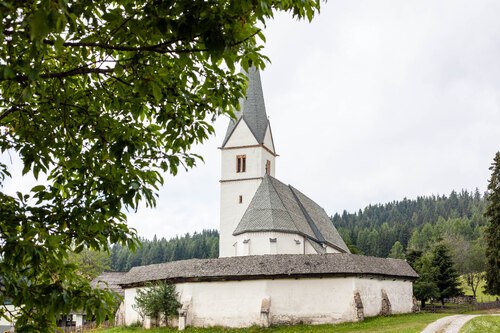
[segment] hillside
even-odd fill
[[[447,196],[425,196],[382,204],[370,205],[355,213],[349,213],[345,211],[341,214],[336,214],[330,218],[346,242],[351,246],[354,251],[358,250],[363,254],[383,257],[387,257],[391,249],[398,240],[404,249],[425,250],[429,245],[442,238],[459,237],[469,241],[482,237],[482,231],[487,222],[483,215],[486,203],[483,195],[477,190],[473,193],[463,190],[458,193],[453,191]]]
[[[463,190],[459,192],[452,191],[448,196],[425,196],[382,204],[370,205],[354,213],[345,212],[331,216],[331,220],[353,252],[374,256],[387,257],[396,242],[400,242],[405,253],[408,248],[416,250],[424,250],[439,239],[448,238],[454,239],[458,238],[472,241],[481,237],[486,220],[483,216],[486,203],[483,195],[477,190],[473,193]],[[151,240],[141,239],[143,246],[134,253],[128,249],[118,245],[113,246],[111,254],[111,269],[119,271],[126,271],[135,266],[151,264],[193,258],[213,258],[218,257],[218,230],[204,230],[200,233],[188,234],[168,240],[164,238]]]

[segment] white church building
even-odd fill
[[[124,324],[133,324],[141,319],[135,307],[135,298],[138,288],[144,288],[148,282],[167,281],[175,283],[182,306],[178,320],[179,327],[192,326],[217,326],[242,327],[262,325],[305,323],[316,324],[363,320],[367,316],[412,312],[414,308],[412,283],[418,276],[404,260],[378,258],[351,254],[348,248],[323,208],[293,186],[287,185],[275,178],[276,152],[270,124],[266,113],[260,75],[256,69],[249,69],[247,97],[242,102],[236,120],[231,120],[221,147],[220,259],[194,259],[132,268],[122,279],[120,284],[124,290],[123,319]]]

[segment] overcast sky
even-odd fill
[[[367,205],[433,194],[448,194],[453,190],[486,190],[490,166],[495,152],[500,150],[500,9],[499,0],[348,0],[323,3],[321,14],[311,23],[294,21],[290,15],[278,15],[265,31],[267,39],[266,54],[273,60],[261,74],[267,111],[270,120],[278,155],[276,178],[297,188],[323,207],[329,215],[345,210],[354,211]],[[220,147],[229,119],[219,119],[216,124],[217,136],[194,150],[205,157],[205,163],[190,171],[167,179],[155,209],[142,209],[136,214],[129,214],[129,223],[144,237],[170,237],[209,228],[218,228],[219,212]]]

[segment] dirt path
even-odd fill
[[[448,316],[440,319],[428,325],[421,333],[458,333],[459,331],[465,323],[474,318],[483,315],[455,315],[451,316]]]

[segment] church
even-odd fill
[[[365,317],[410,312],[414,310],[412,282],[419,276],[404,260],[379,258],[351,254],[348,248],[323,208],[299,190],[278,180],[275,176],[277,156],[270,124],[266,111],[259,71],[251,67],[248,73],[248,86],[246,97],[240,101],[240,111],[236,112],[236,119],[231,120],[221,146],[220,223],[219,259],[195,259],[136,267],[124,274],[119,283],[124,290],[124,299],[119,316],[124,324],[130,325],[142,320],[135,306],[135,298],[138,288],[144,288],[148,282],[167,281],[175,284],[182,305],[177,322],[180,329],[190,326],[217,326],[240,327],[303,323],[312,324],[334,323],[363,320]]]

